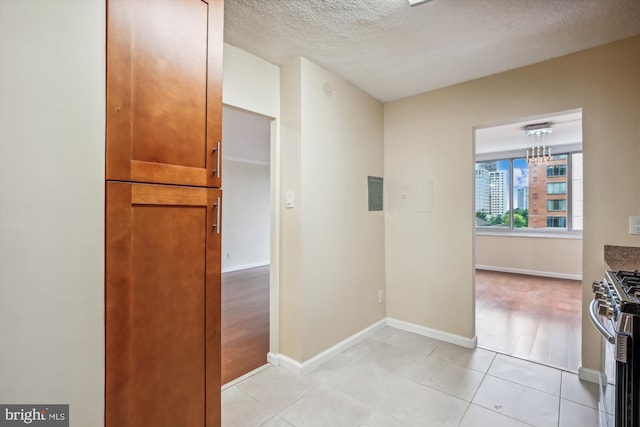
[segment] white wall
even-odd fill
[[[472,199],[474,179],[473,129],[494,123],[514,121],[522,118],[582,108],[583,118],[584,191],[582,361],[586,369],[600,369],[601,339],[588,320],[587,305],[592,298],[591,281],[601,278],[606,268],[603,257],[604,243],[640,246],[640,236],[628,235],[628,216],[640,213],[640,179],[634,178],[640,151],[640,78],[640,36],[629,39],[522,68],[385,104],[385,176],[387,184],[386,249],[388,312],[391,317],[466,337],[474,336],[474,208]],[[431,207],[420,209],[416,201],[426,188],[420,181],[434,182]]]
[[[269,165],[244,162],[224,159],[223,226],[222,255],[222,270],[226,272],[269,264],[270,228],[270,169]]]
[[[99,426],[103,424],[104,350],[104,200],[105,58],[105,2],[101,0],[84,1],[68,0],[33,0],[29,1],[1,0],[0,5],[0,369],[0,403],[51,403],[70,404],[71,426]]]
[[[283,243],[281,310],[282,321],[281,338],[283,353],[296,361],[303,362],[385,317],[385,306],[377,302],[378,290],[384,290],[384,212],[369,212],[367,200],[367,175],[383,176],[383,109],[381,103],[342,79],[303,58],[297,58],[282,68],[282,139],[283,157],[282,191],[295,191],[297,206],[282,213]]]
[[[279,67],[229,44],[225,43],[223,54],[223,103],[270,117],[277,118],[280,114],[280,71]]]

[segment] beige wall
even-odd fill
[[[70,404],[72,426],[103,426],[104,374],[104,218],[105,2],[101,0],[16,1],[2,0],[0,4],[0,370],[0,403],[51,403]]]
[[[280,341],[278,352],[298,361],[302,361],[301,322],[301,212],[304,206],[301,194],[301,115],[302,95],[301,58],[296,58],[281,68],[281,122],[280,133],[281,153],[280,162],[281,192],[293,191],[295,196],[295,207],[290,209],[279,207],[281,230],[280,238],[281,242],[280,251],[281,258],[280,291],[279,297],[280,307],[280,325],[279,329]]]
[[[640,180],[634,177],[640,152],[640,36],[627,40],[390,103],[385,104],[385,172],[387,183],[386,261],[389,316],[467,337],[474,335],[474,297],[473,274],[474,261],[473,199],[473,127],[515,121],[521,118],[581,108],[583,112],[584,188],[583,311],[583,368],[600,369],[600,339],[587,318],[587,304],[591,297],[591,281],[601,277],[606,267],[603,260],[603,244],[608,243],[640,246],[640,237],[628,235],[628,216],[640,214]],[[425,194],[430,194],[427,183],[433,181],[432,204],[415,202]]]
[[[582,270],[582,239],[576,238],[516,236],[504,236],[475,234],[475,267],[491,270],[577,280],[581,280]]]
[[[296,207],[282,211],[282,258],[281,299],[282,303],[281,352],[296,361],[303,362],[385,317],[385,306],[377,302],[378,290],[384,290],[384,218],[382,212],[369,212],[367,201],[367,175],[383,176],[383,108],[381,103],[352,85],[303,58],[297,58],[282,68],[282,191],[296,191]]]

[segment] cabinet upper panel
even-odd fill
[[[206,113],[207,59],[207,4],[199,2],[168,3],[159,7],[153,5],[135,8],[133,18],[137,24],[131,28],[131,84],[134,89],[131,93],[132,119],[133,158],[137,160],[202,168],[206,167]]]
[[[222,57],[222,1],[180,0],[146,1],[142,0],[110,0],[108,6],[107,57],[107,179],[116,180],[220,187],[221,91]]]

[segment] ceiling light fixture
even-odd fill
[[[525,135],[530,136],[535,139],[535,145],[526,150],[526,157],[527,163],[540,163],[549,161],[551,158],[551,151],[550,147],[546,147],[544,140],[546,134],[550,134],[552,130],[550,122],[543,122],[545,123],[532,124],[524,126]]]
[[[432,1],[433,0],[408,0],[408,2],[411,7],[419,5]]]

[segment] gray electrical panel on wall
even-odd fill
[[[383,211],[383,178],[379,177],[368,176],[368,211]]]

